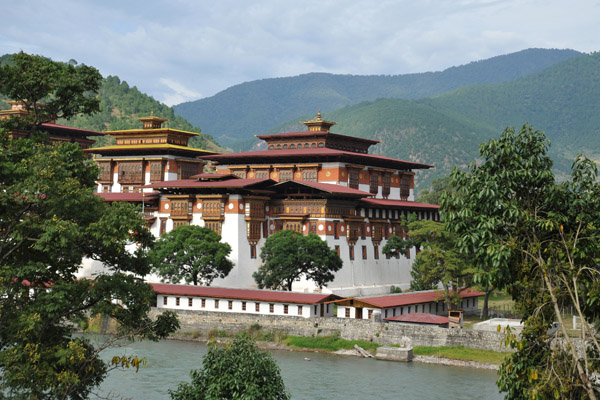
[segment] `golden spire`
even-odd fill
[[[302,121],[301,123],[307,126],[309,131],[313,131],[328,132],[330,131],[331,126],[336,125],[336,122],[327,121],[322,119],[321,111],[319,109],[316,119],[308,121]]]

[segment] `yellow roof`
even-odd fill
[[[182,133],[195,136],[201,135],[201,133],[198,133],[181,130],[169,128],[159,128],[143,129],[138,128],[134,129],[121,130],[111,131],[106,131],[103,133],[110,134],[135,133],[139,133],[141,134],[146,133],[150,133],[157,132],[155,133],[164,132]]]
[[[115,145],[93,148],[86,149],[85,151],[92,152],[102,150],[120,150],[143,149],[172,149],[190,151],[201,153],[207,153],[214,154],[214,152],[196,148],[184,146],[169,144],[141,144],[137,145]]]

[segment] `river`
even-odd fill
[[[345,400],[356,399],[364,400],[385,399],[502,399],[495,385],[496,372],[469,368],[441,366],[414,362],[406,363],[383,361],[322,353],[307,353],[276,350],[271,352],[280,367],[284,381],[294,400],[324,399],[331,400],[341,399]],[[146,358],[147,366],[138,370],[116,370],[111,372],[100,388],[98,395],[103,398],[156,400],[169,399],[168,390],[176,388],[178,383],[184,381],[189,382],[189,371],[201,367],[202,358],[207,353],[207,345],[200,343],[168,340],[159,342],[146,341],[127,343],[117,348],[111,348],[103,352],[103,358],[108,359],[115,355],[138,355]],[[306,362],[305,357],[311,358]]]

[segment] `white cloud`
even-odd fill
[[[97,67],[105,75],[115,75],[162,101],[171,104],[213,94],[235,84],[262,78],[297,75],[314,71],[359,74],[397,74],[437,70],[531,47],[571,48],[587,52],[598,51],[600,4],[595,0],[573,0],[567,4],[561,0],[463,0],[458,2],[443,0],[381,0],[377,2],[362,0],[296,1],[264,0],[257,2],[242,0],[224,0],[216,2],[175,0],[122,1],[58,0],[51,2],[39,0],[20,0],[4,10],[0,53],[14,52],[21,49],[61,60],[73,59]]]

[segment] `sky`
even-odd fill
[[[114,75],[170,106],[211,96],[234,85],[259,79],[292,76],[313,72],[362,75],[391,75],[435,71],[529,48],[568,48],[587,53],[600,51],[600,0],[283,0],[144,0],[4,0],[0,33],[0,54],[23,51],[48,57],[58,61],[74,60],[98,68],[104,76]]]

